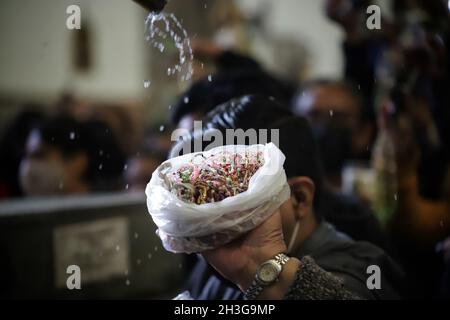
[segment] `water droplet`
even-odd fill
[[[162,132],[163,132],[165,128],[164,124],[163,126],[162,124],[159,129],[161,133]]]
[[[129,184],[126,184],[125,186],[125,190],[128,190],[129,188]]]
[[[127,268],[124,272],[124,275],[127,276],[129,275],[129,271]]]
[[[59,183],[59,188],[61,191],[64,187],[64,185],[62,181]]]
[[[128,169],[128,165],[126,165],[128,164],[124,165],[124,170],[126,171]]]
[[[152,258],[152,254],[150,253],[148,253],[147,258],[150,260]]]
[[[173,69],[169,68],[167,70],[167,75],[170,76],[172,72],[172,70]]]
[[[99,155],[102,156],[103,154],[103,150],[99,150]]]
[[[178,52],[178,62],[183,65],[183,68],[169,68],[168,75],[173,75],[177,72],[185,74],[180,77],[184,80],[191,80],[193,73],[193,69],[192,65],[193,57],[193,52],[188,34],[182,24],[182,21],[179,21],[174,14],[170,14],[162,12],[160,13],[150,13],[145,21],[146,27],[146,34],[145,38],[153,47],[158,49],[162,53],[165,49],[165,43],[171,41]]]
[[[168,110],[171,110],[172,109],[172,105],[169,105],[168,108]]]
[[[75,132],[70,132],[70,137],[69,135],[70,140],[74,140],[75,138]],[[52,137],[52,142],[54,140]]]
[[[183,100],[185,104],[188,104],[189,102],[189,97],[184,97],[184,100]]]
[[[140,265],[141,263],[141,259],[137,259],[136,261],[137,265]]]
[[[178,269],[182,269],[183,267],[182,263],[179,263],[178,267],[180,268]]]
[[[128,278],[126,281],[126,285],[129,286],[130,286],[130,281]]]
[[[118,251],[120,250],[120,246],[118,245],[116,245],[116,249],[115,247],[116,251]]]
[[[358,90],[361,90],[361,85],[358,85]]]
[[[398,199],[398,195],[396,194],[394,194],[394,198],[396,202]]]
[[[154,248],[155,253],[156,252],[158,251],[158,247],[156,245]]]
[[[145,80],[144,83],[144,88],[149,88],[151,84],[151,81],[149,80]]]
[[[208,75],[208,81],[211,82],[212,82],[212,75]]]
[[[329,111],[330,117],[333,117],[334,111],[332,110]]]
[[[100,170],[102,170],[103,166],[103,164],[100,164],[98,168]]]
[[[134,238],[136,239],[140,236],[139,235],[136,231],[134,234]]]

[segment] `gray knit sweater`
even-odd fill
[[[296,278],[289,290],[284,299],[289,300],[339,300],[360,299],[357,295],[352,293],[345,289],[343,281],[335,276],[319,267],[310,256],[305,256],[300,260],[301,264],[296,274]]]
[[[354,241],[344,234],[340,233],[331,225],[325,222],[321,222],[314,231],[305,241],[299,249],[289,255],[299,259],[301,264],[294,281],[284,299],[399,299],[397,291],[398,281],[402,276],[402,272],[392,260],[381,249],[368,243]],[[204,259],[200,259],[194,269],[186,287],[194,299],[204,300],[215,299],[224,300],[243,299],[243,293],[233,284],[213,273]],[[366,272],[369,265],[376,265],[380,267],[381,273],[381,290],[369,290],[366,283],[369,276]]]

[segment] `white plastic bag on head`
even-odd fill
[[[241,193],[218,202],[198,205],[193,203],[188,203],[180,199],[168,190],[164,174],[170,168],[177,168],[187,163],[200,152],[188,154],[167,160],[156,169],[146,188],[147,204],[150,215],[158,228],[157,232],[166,250],[176,253],[184,252],[188,253],[199,252],[215,248],[227,243],[241,235],[253,229],[273,214],[290,196],[290,191],[283,166],[286,156],[272,143],[264,145],[229,145],[217,147],[208,151],[202,152],[205,157],[225,152],[243,154],[247,152],[262,152],[264,156],[264,163],[251,178],[247,190]]]

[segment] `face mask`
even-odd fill
[[[50,163],[44,160],[25,160],[21,162],[19,174],[20,176],[20,181],[23,191],[30,196],[47,196],[61,193],[64,185],[64,169],[59,163]]]
[[[340,173],[346,161],[351,157],[352,149],[352,141],[351,130],[341,125],[335,124],[323,124],[321,125],[314,125],[313,128],[314,134],[318,142],[321,156],[324,167],[326,173],[336,174]]]

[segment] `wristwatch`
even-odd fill
[[[262,292],[264,288],[276,282],[277,281],[285,263],[290,259],[287,255],[283,253],[279,253],[273,258],[267,261],[262,263],[258,268],[254,279],[250,287],[245,291],[244,296],[247,300],[253,300]]]

